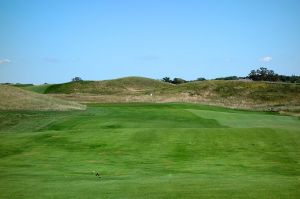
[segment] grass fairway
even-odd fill
[[[299,118],[259,112],[240,111],[208,106],[184,104],[95,104],[90,106],[84,111],[59,112],[7,111],[0,111],[0,198],[63,198],[209,198],[300,198],[300,122]],[[101,179],[95,176],[96,171],[101,173]]]

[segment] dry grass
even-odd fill
[[[300,84],[295,84],[279,83],[243,81],[217,81],[213,80],[207,81],[198,81],[177,85],[166,83],[153,79],[138,77],[128,77],[118,79],[99,81],[87,81],[71,82],[62,84],[50,85],[42,87],[42,91],[58,98],[87,103],[105,103],[140,102],[180,102],[201,103],[236,108],[274,111],[300,113],[299,108],[294,108],[300,106]],[[36,89],[41,90],[38,86]]]
[[[35,93],[19,88],[11,86],[5,85],[0,85],[0,110],[56,110],[60,111],[73,110],[81,110],[85,109],[85,105],[82,105],[76,102],[70,102],[60,99],[54,98],[50,96]]]
[[[199,95],[192,95],[189,93],[184,93],[164,95],[134,95],[130,94],[124,95],[107,95],[85,94],[51,94],[53,97],[75,102],[86,103],[123,103],[134,102],[165,103],[172,102],[197,103],[227,107],[231,108],[244,109],[258,110],[267,111],[274,111],[279,112],[284,114],[288,114],[299,115],[300,111],[299,101],[297,98],[293,101],[286,100],[285,102],[281,101],[280,103],[276,101],[274,102],[270,102],[256,101],[249,98],[239,97],[234,96],[223,98],[225,97],[220,97],[212,92],[207,91]]]

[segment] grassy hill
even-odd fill
[[[284,116],[271,112],[258,112],[203,105],[198,103],[217,104],[238,108],[264,108],[283,111],[300,111],[300,89],[298,84],[288,84],[261,82],[229,81],[212,81],[192,82],[176,85],[146,78],[129,77],[120,79],[101,81],[83,81],[60,84],[35,86],[31,85],[14,86],[0,85],[0,198],[92,198],[96,196],[100,198],[273,198],[300,198],[299,179],[300,174],[299,159],[300,122],[299,117]],[[68,99],[86,102],[92,102],[85,111],[59,111],[85,109],[83,105],[63,100]],[[119,104],[107,102],[196,102],[199,104],[183,103],[123,103]],[[101,178],[95,176],[96,171],[101,174]]]
[[[101,94],[113,95],[128,94],[134,94],[136,95],[141,94],[145,94],[151,92],[155,92],[156,90],[165,89],[173,87],[173,85],[159,81],[160,80],[154,80],[149,78],[137,77],[127,77],[118,79],[99,81],[82,81],[72,82],[61,84],[50,85],[45,91],[44,93],[58,93],[62,94],[78,93]]]
[[[114,94],[118,95],[122,94],[135,95],[147,94],[151,93],[159,95],[182,94],[184,93],[193,96],[197,96],[205,95],[225,98],[232,97],[240,97],[242,96],[256,100],[270,101],[286,97],[300,97],[300,84],[275,83],[265,82],[239,81],[220,80],[200,81],[191,82],[177,85],[167,83],[157,80],[139,77],[127,77],[113,80],[95,81],[84,81],[72,82],[61,84],[49,85],[44,88],[44,93],[56,93],[65,94],[78,93],[101,94]],[[34,86],[30,88],[33,90]]]
[[[0,198],[58,198],[154,198],[218,198],[229,199],[233,198],[296,199],[300,198],[300,122],[299,118],[271,113],[235,110],[223,108],[191,104],[123,104],[90,104],[86,111],[56,112],[39,111],[23,112],[4,111],[0,112],[0,140]],[[96,172],[101,173],[101,178],[95,176]]]
[[[78,103],[65,101],[65,100],[53,98],[53,97],[36,93],[12,86],[6,85],[0,85],[0,110],[80,110],[85,108],[85,106]]]
[[[87,102],[175,102],[191,102],[211,104],[237,108],[245,108],[268,109],[272,106],[272,110],[291,111],[300,112],[300,84],[295,84],[262,82],[242,81],[227,81],[221,80],[199,81],[192,82],[176,85],[163,82],[162,81],[139,77],[127,77],[118,79],[101,81],[82,81],[51,85],[44,87],[44,93],[51,94],[64,99],[69,99]],[[33,90],[34,87],[29,87]]]
[[[27,90],[42,94],[46,93],[45,92],[48,88],[49,87],[53,85],[51,84],[44,84],[40,85],[33,85],[21,87]]]

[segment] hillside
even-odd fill
[[[50,96],[39,94],[19,88],[12,86],[4,85],[0,85],[0,110],[63,110],[78,110],[85,109],[85,106],[75,102],[70,102],[63,100],[54,98]]]
[[[21,87],[27,90],[42,94],[46,93],[44,92],[53,84],[44,84],[40,85],[33,85]]]
[[[239,81],[235,80],[231,81],[218,80],[200,81],[191,82],[177,85],[166,83],[161,81],[148,78],[138,77],[126,77],[118,79],[99,81],[84,81],[72,82],[61,84],[47,85],[43,91],[48,94],[61,98],[84,102],[186,102],[203,103],[238,108],[245,108],[281,111],[289,111],[300,112],[300,84],[260,82],[246,81]],[[35,90],[34,86],[29,89]]]
[[[197,97],[201,97],[205,99],[222,103],[229,105],[234,106],[235,104],[239,106],[243,106],[243,104],[252,106],[269,105],[278,106],[287,105],[292,106],[290,105],[299,106],[300,104],[300,85],[298,84],[275,83],[265,82],[239,81],[228,81],[217,80],[213,81],[193,82],[179,85],[178,91],[182,93],[187,93],[189,96],[197,98]]]
[[[103,95],[108,94],[108,95],[115,94],[113,95],[124,94],[147,94],[151,92],[155,92],[156,90],[167,89],[174,87],[171,84],[162,82],[158,80],[154,80],[149,78],[137,77],[127,77],[118,79],[99,81],[83,81],[71,82],[60,84],[51,85],[45,89],[44,93],[61,93],[65,94],[78,93],[101,94]]]

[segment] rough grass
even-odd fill
[[[63,93],[67,94],[74,93],[79,93],[100,94],[116,94],[120,95],[126,93],[142,94],[153,92],[157,89],[160,89],[172,87],[172,85],[167,83],[162,82],[158,80],[148,79],[150,78],[136,77],[126,77],[128,78],[123,78],[111,80],[97,81],[82,81],[72,82],[61,84],[57,84],[49,86],[44,93]]]
[[[300,198],[300,120],[295,117],[278,115],[274,113],[254,112],[234,110],[224,108],[189,104],[132,104],[91,104],[86,111],[59,112],[11,111],[0,111],[0,198],[136,198],[263,198]],[[95,172],[100,172],[102,178],[95,177]]]
[[[23,89],[12,86],[4,85],[0,85],[0,109],[3,110],[63,110],[61,111],[68,110],[80,110],[85,109],[85,106],[75,102],[69,102],[61,99],[53,98],[53,97],[35,93],[30,91],[27,91]]]
[[[300,100],[300,84],[295,84],[260,82],[230,81],[226,81],[218,80],[191,82],[179,85],[175,85],[147,78],[137,77],[128,77],[119,79],[100,81],[83,81],[52,85],[48,86],[43,92],[64,99],[69,99],[84,102],[104,102],[108,103],[113,102],[188,102],[205,103],[230,107],[266,110],[270,109],[285,112],[299,112]]]
[[[45,93],[48,88],[49,87],[53,85],[54,84],[44,84],[40,85],[34,85],[23,87],[24,89],[38,93],[42,94],[46,94]]]

